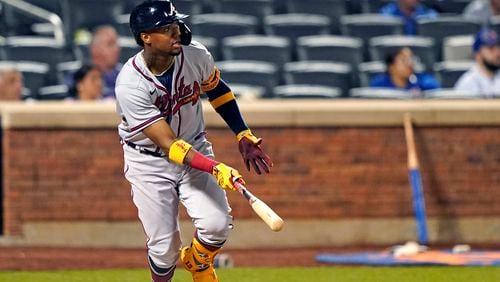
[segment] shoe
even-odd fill
[[[185,269],[191,272],[193,278],[193,282],[219,282],[218,278],[215,271],[213,264],[213,258],[217,255],[218,251],[209,251],[195,239],[193,239],[193,243],[189,246],[183,247],[181,251],[181,261],[183,264]]]

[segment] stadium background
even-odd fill
[[[195,35],[213,51],[222,69],[241,97],[241,107],[250,124],[266,141],[266,149],[277,164],[271,177],[247,176],[252,189],[281,214],[287,222],[284,232],[274,234],[267,230],[238,195],[229,195],[237,223],[227,251],[250,248],[259,251],[270,248],[356,248],[369,245],[379,248],[415,239],[411,194],[407,182],[405,140],[402,125],[402,114],[409,111],[415,114],[416,135],[422,166],[432,244],[470,243],[477,246],[498,244],[500,204],[499,184],[500,142],[498,132],[500,103],[495,100],[460,100],[436,99],[405,101],[399,99],[367,100],[361,94],[350,100],[351,88],[361,87],[372,69],[383,71],[373,57],[368,36],[334,41],[346,42],[345,50],[359,61],[331,62],[328,84],[315,86],[315,101],[288,99],[302,97],[297,91],[273,87],[295,83],[285,73],[301,60],[297,39],[271,41],[286,59],[281,66],[260,62],[231,64],[223,39],[204,34],[201,26],[211,26],[205,21],[223,16],[202,17],[204,13],[252,12],[270,13],[232,17],[226,27],[237,26],[235,19],[246,20],[234,35],[241,35],[250,24],[249,32],[272,37],[265,25],[282,13],[305,12],[305,7],[298,8],[290,1],[252,1],[252,8],[242,8],[244,1],[234,1],[176,1],[179,10],[193,15],[189,23]],[[121,154],[115,128],[117,121],[112,104],[63,104],[53,101],[49,103],[4,103],[0,105],[2,124],[2,224],[0,244],[8,250],[29,247],[80,248],[83,257],[90,255],[86,248],[142,250],[144,243],[134,208],[129,198],[129,187],[123,178]],[[100,24],[113,24],[123,35],[123,54],[137,51],[129,37],[124,16],[134,1],[73,1],[27,1],[59,14],[64,24],[64,44],[56,43],[46,51],[39,51],[51,44],[46,39],[41,46],[20,48],[14,36],[51,37],[51,26],[30,22],[29,17],[21,16],[3,3],[0,45],[2,63],[12,60],[11,54],[22,49],[40,62],[25,64],[26,99],[57,100],[64,97],[65,92],[49,86],[57,85],[62,74],[85,60],[86,32],[80,28],[92,28]],[[339,12],[346,15],[310,15],[300,19],[320,25],[309,29],[314,39],[318,34],[346,35],[342,20],[376,11],[384,1],[332,1],[322,3],[333,5],[316,11]],[[232,135],[221,127],[221,120],[205,106],[209,134],[219,157],[237,168],[243,169]],[[438,74],[444,59],[471,55],[463,45],[450,51],[439,44],[446,39],[435,37],[427,49],[435,59],[422,67]],[[424,1],[451,17],[462,10],[467,1],[434,1]],[[261,70],[253,81],[269,81],[268,84],[244,85],[254,73],[248,70]],[[184,236],[190,236],[189,223],[183,214]],[[456,33],[470,45],[471,34]],[[389,24],[397,35],[400,25],[395,21]],[[244,71],[233,71],[238,65],[245,66]],[[288,256],[281,250],[277,259]],[[22,42],[41,42],[31,38]],[[228,10],[233,2],[237,10]]]

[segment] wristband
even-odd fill
[[[249,139],[253,144],[257,144],[260,140],[261,139],[254,136],[250,129],[245,129],[237,134],[237,138],[238,142],[245,138]]]
[[[198,152],[194,155],[194,156],[191,161],[191,167],[197,169],[201,171],[207,172],[212,174],[213,173],[213,169],[217,164],[218,166],[219,162],[209,158]]]
[[[192,145],[181,139],[179,139],[172,143],[172,144],[169,149],[169,159],[176,163],[180,165],[184,164],[184,160],[186,156],[190,149],[191,149]]]

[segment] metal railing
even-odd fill
[[[54,26],[54,36],[56,41],[63,46],[65,45],[66,41],[62,19],[56,14],[24,1],[20,0],[0,0],[0,2],[10,6],[26,14],[43,20],[48,21]]]

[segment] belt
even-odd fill
[[[125,144],[134,149],[138,151],[139,151],[139,153],[156,157],[160,157],[163,158],[167,156],[164,153],[155,151],[148,150],[141,146],[129,141],[121,140],[121,144]]]

